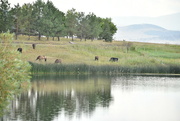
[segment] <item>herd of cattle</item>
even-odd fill
[[[115,62],[119,60],[117,59],[119,58],[111,57],[109,61]],[[95,56],[95,61],[98,61],[99,60],[99,56]]]
[[[43,60],[46,62],[47,60],[46,56],[42,56],[40,55],[35,59],[40,61]],[[116,62],[118,61],[118,58],[114,57],[111,57],[109,61]],[[56,59],[54,63],[62,63],[61,59]],[[22,48],[18,48],[17,51],[19,51],[21,54],[23,49]],[[99,56],[95,56],[95,61],[98,61],[99,60]],[[37,44],[32,44],[33,49],[35,49],[36,45]]]

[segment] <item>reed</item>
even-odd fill
[[[154,66],[125,66],[107,65],[99,65],[99,66],[83,64],[46,64],[42,64],[34,63],[30,62],[31,66],[32,64],[32,68],[31,70],[32,74],[108,74],[106,75],[114,74],[131,73],[148,73],[165,74],[180,74],[180,66],[175,65],[175,64],[163,66],[164,65]]]

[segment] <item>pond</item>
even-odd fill
[[[33,76],[31,83],[32,85],[30,90],[21,94],[14,99],[9,106],[9,110],[4,116],[0,118],[3,121],[70,121],[180,121],[180,77],[164,76],[153,76],[129,75],[107,76],[84,76],[77,75],[71,76],[67,76]]]

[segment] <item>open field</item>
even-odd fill
[[[50,40],[46,40],[46,38],[42,38],[41,42],[37,40],[37,37],[31,37],[31,40],[27,40],[27,36],[20,36],[19,39],[14,41],[14,50],[21,46],[23,49],[22,56],[23,60],[30,61],[34,63],[45,64],[53,64],[56,59],[62,59],[62,65],[78,65],[82,64],[90,66],[105,66],[128,67],[134,67],[132,68],[139,67],[163,67],[174,66],[180,68],[180,45],[161,44],[147,43],[143,43],[123,41],[114,41],[111,43],[104,42],[101,40],[96,40],[92,41],[90,40],[84,41],[76,40],[72,43],[68,43],[72,40],[70,39],[63,38],[59,41],[52,41],[52,37]],[[38,61],[34,60],[40,55],[45,55],[47,58],[47,62],[42,61]],[[118,62],[111,62],[108,60],[112,57],[120,58]],[[32,43],[36,43],[36,49],[32,49]],[[94,57],[99,55],[99,60],[95,62]]]

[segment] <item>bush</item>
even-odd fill
[[[2,44],[0,46],[0,85],[0,115],[2,115],[3,109],[7,104],[7,101],[12,98],[14,94],[16,94],[23,89],[23,86],[24,82],[29,82],[30,77],[29,75],[31,66],[26,62],[21,60],[21,54],[14,50],[12,50],[13,46],[12,45],[12,40],[13,34],[11,34],[8,32],[6,33],[4,33],[0,34],[0,40]]]

